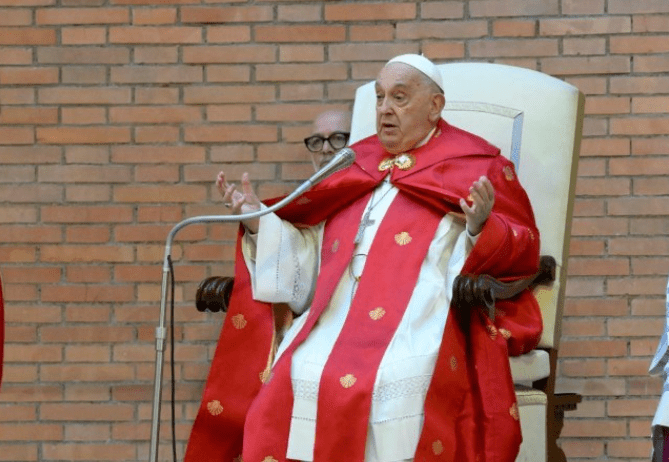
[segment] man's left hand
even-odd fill
[[[491,211],[494,204],[494,188],[489,180],[486,176],[482,176],[476,181],[474,181],[469,190],[470,194],[471,206],[468,205],[467,201],[463,198],[460,199],[460,205],[465,214],[467,224],[467,228],[472,235],[476,235],[480,233]]]

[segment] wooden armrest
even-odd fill
[[[550,256],[541,256],[539,270],[533,276],[507,283],[502,282],[486,274],[478,275],[460,275],[456,277],[453,287],[453,304],[460,309],[470,308],[476,306],[483,307],[487,316],[493,321],[495,317],[495,300],[500,299],[507,299],[515,296],[528,287],[539,284],[547,284],[555,280],[556,272],[556,260]]]
[[[229,277],[213,276],[205,279],[199,284],[195,298],[197,310],[201,312],[227,312],[231,293],[234,283],[234,277]]]

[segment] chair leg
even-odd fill
[[[580,395],[573,393],[566,393],[553,395],[552,400],[549,396],[547,414],[547,458],[548,462],[567,462],[566,456],[561,448],[557,445],[557,441],[560,436],[564,423],[564,412],[576,409],[577,405],[582,399]]]

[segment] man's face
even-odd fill
[[[381,143],[390,154],[398,154],[410,150],[423,140],[439,120],[441,109],[439,105],[439,97],[444,98],[440,95],[436,96],[433,89],[418,70],[402,63],[391,63],[381,70],[375,84],[376,98],[376,122],[377,134]]]
[[[335,132],[348,134],[350,130],[350,122],[347,113],[332,111],[321,114],[315,119],[314,123],[312,136],[317,135],[324,138],[322,150],[315,152],[310,152],[313,165],[316,171],[325,166],[339,149],[335,149],[326,139]]]

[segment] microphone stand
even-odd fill
[[[283,199],[270,207],[250,213],[235,215],[211,215],[199,216],[186,219],[176,224],[167,236],[163,265],[161,297],[159,323],[156,329],[156,353],[154,387],[150,449],[149,462],[157,462],[158,452],[163,368],[166,333],[166,304],[168,285],[169,259],[173,240],[178,231],[187,226],[198,223],[219,223],[241,221],[257,218],[275,211],[285,206],[289,203],[335,171],[348,166],[354,161],[355,153],[349,148],[344,148],[336,154],[334,158],[322,169],[316,173]]]

